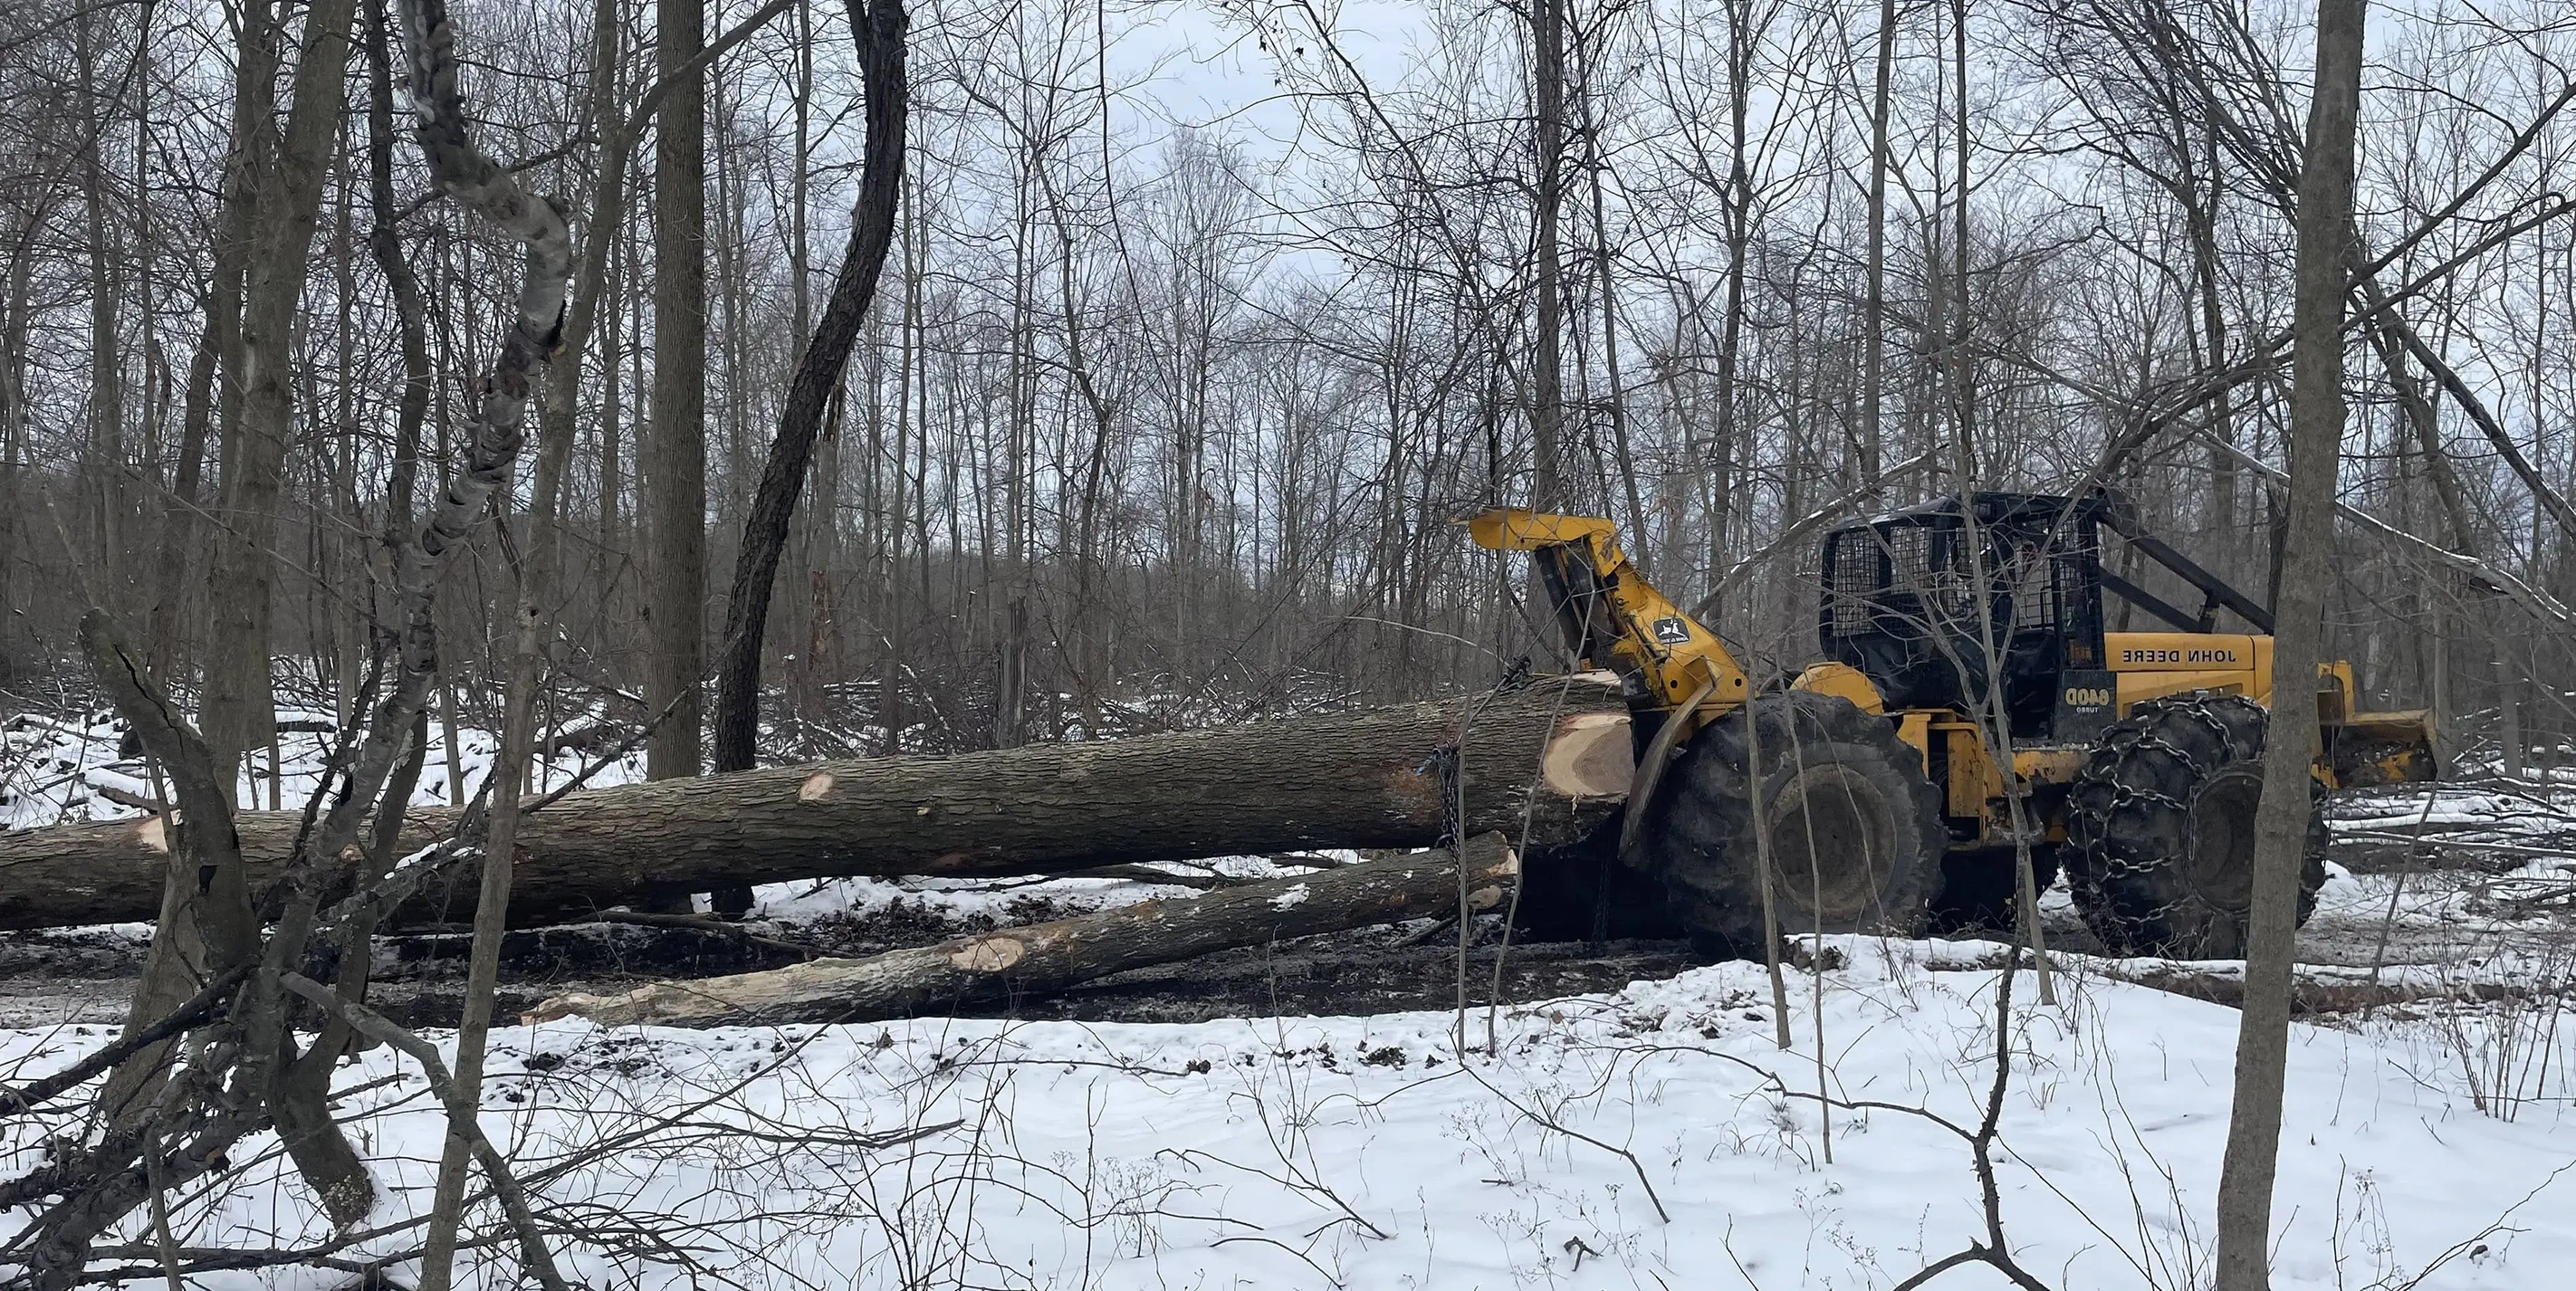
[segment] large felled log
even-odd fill
[[[1489,832],[1468,840],[1464,881],[1452,852],[1431,851],[1263,882],[1191,898],[1162,900],[851,960],[823,960],[782,969],[693,981],[662,982],[616,996],[564,995],[547,1001],[528,1016],[533,1021],[580,1014],[604,1024],[711,1025],[728,1022],[851,1022],[914,1016],[969,1002],[1048,993],[1130,969],[1183,960],[1214,951],[1455,911],[1463,890],[1471,912],[1497,907],[1519,878],[1519,861],[1503,835]]]
[[[1579,839],[1623,800],[1631,761],[1624,709],[1607,675],[1539,680],[1507,694],[1300,717],[1122,740],[1018,748],[945,757],[860,759],[614,787],[569,795],[521,823],[511,912],[526,923],[577,915],[652,893],[837,876],[1045,874],[1101,865],[1321,847],[1427,847],[1445,838],[1443,777],[1430,755],[1459,739],[1465,715],[1463,834],[1497,829],[1541,847]],[[0,929],[149,920],[157,908],[166,853],[158,819],[0,833]],[[295,813],[241,813],[237,817],[250,881],[264,886],[282,866],[301,818]],[[469,864],[407,913],[416,918],[458,917],[471,909],[477,876]],[[401,844],[407,852],[446,836],[456,814],[439,808],[412,812]]]

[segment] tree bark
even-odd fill
[[[1220,950],[1454,912],[1463,898],[1469,913],[1499,909],[1519,880],[1520,860],[1503,834],[1490,831],[1468,840],[1463,875],[1455,851],[1432,851],[1266,881],[1189,898],[1161,900],[852,960],[822,960],[781,969],[685,982],[658,983],[608,998],[573,993],[548,999],[531,1014],[532,1021],[579,1015],[604,1025],[712,1025],[724,1022],[851,1022],[889,1019],[941,1011],[962,1003],[1047,994],[1126,970],[1177,961]]]
[[[520,445],[527,409],[546,364],[557,353],[572,263],[572,235],[561,210],[552,200],[530,194],[479,150],[468,127],[455,50],[457,34],[441,0],[405,0],[402,6],[418,144],[439,188],[461,205],[527,245],[527,271],[519,294],[517,323],[485,386],[474,441],[506,441],[505,466]],[[510,687],[494,795],[496,801],[479,901],[456,1085],[470,1105],[479,1075],[482,1035],[510,883],[519,778],[528,742],[548,557],[547,534],[569,436],[540,445]],[[351,846],[357,821],[346,809],[350,800],[366,801],[386,782],[393,747],[417,730],[428,683],[418,649],[406,646],[404,672],[393,698],[380,708],[350,794],[333,812],[325,838],[343,870],[364,856]],[[450,1123],[423,1260],[421,1286],[445,1291],[470,1148],[473,1131]],[[277,935],[281,944],[311,927],[320,895],[290,876],[290,898]],[[435,646],[428,623],[435,578],[402,585],[415,609],[416,645]],[[425,552],[433,562],[446,548],[435,525],[417,549],[405,549],[407,573]],[[402,810],[399,798],[382,799],[375,839],[394,834],[381,815]],[[452,510],[464,496],[465,478],[448,488],[442,504]],[[270,980],[280,957],[273,950],[262,981]]]
[[[805,485],[817,438],[840,385],[847,358],[868,314],[892,240],[901,191],[908,85],[905,64],[906,13],[901,0],[851,0],[848,10],[867,102],[863,170],[856,214],[823,316],[804,345],[744,526],[717,667],[718,680],[714,721],[714,769],[719,772],[749,770],[756,764],[760,682],[767,618],[793,515]],[[712,893],[715,910],[733,916],[747,911],[753,901],[749,888],[731,884]]]
[[[125,560],[120,529],[127,509],[122,487],[124,400],[118,312],[121,273],[110,227],[112,216],[105,155],[110,119],[117,105],[106,102],[97,70],[92,15],[85,10],[74,20],[76,63],[87,103],[92,145],[82,150],[82,195],[90,303],[88,442],[83,461],[83,507],[91,512],[82,538],[93,545],[104,585],[122,590]]]
[[[433,375],[426,331],[427,308],[420,285],[403,252],[393,182],[395,127],[391,55],[383,0],[368,0],[366,25],[369,66],[367,155],[371,219],[368,248],[392,295],[404,380],[397,399],[392,471],[387,484],[383,546],[392,553],[415,534],[413,516],[421,432],[431,399]]]
[[[2366,0],[2319,0],[2316,71],[2299,192],[2292,394],[2289,435],[2289,516],[2283,542],[2272,677],[2277,706],[2295,716],[2313,688],[2322,643],[2324,600],[2331,585],[2337,465],[2346,412],[2343,392],[2345,271],[2352,241],[2354,153]],[[2264,782],[2257,814],[2252,902],[2231,1118],[2218,1200],[2217,1285],[2220,1291],[2268,1291],[2273,1187],[2282,1121],[2300,864],[2311,809],[2310,768],[2317,736],[2312,721],[2275,722],[2264,751]]]
[[[229,195],[257,202],[244,271],[244,301],[239,321],[241,418],[237,442],[227,444],[223,508],[226,519],[208,592],[213,611],[201,723],[224,776],[232,776],[243,753],[270,740],[274,715],[270,688],[272,596],[276,558],[271,548],[293,411],[291,340],[317,226],[321,193],[346,96],[346,64],[355,0],[320,0],[307,10],[288,117],[281,135],[269,121],[255,119],[251,127],[269,146],[252,149],[254,176]],[[244,58],[260,36],[246,27]]]
[[[172,493],[164,505],[155,595],[145,636],[153,676],[170,677],[182,656],[186,601],[198,543],[195,522],[214,396],[219,332],[215,320],[216,309],[211,291],[205,307],[207,316],[190,367],[182,398],[181,435]]]
[[[1564,83],[1563,0],[1536,0],[1531,12],[1534,50],[1536,245],[1536,298],[1533,409],[1533,475],[1531,506],[1545,512],[1566,505],[1561,457],[1563,446],[1563,397],[1560,351],[1563,321],[1559,224],[1563,181]]]
[[[1579,840],[1622,802],[1631,770],[1628,727],[1616,686],[1600,675],[1541,681],[1519,692],[1095,743],[1020,747],[941,758],[876,758],[829,762],[580,792],[527,816],[519,828],[511,911],[526,923],[582,914],[652,892],[701,892],[715,886],[842,876],[928,874],[959,877],[1067,872],[1108,863],[1185,859],[1310,847],[1429,847],[1450,834],[1440,776],[1425,763],[1476,709],[1465,743],[1469,797],[1458,833],[1500,829],[1536,848]],[[0,833],[0,929],[61,926],[151,918],[167,856],[158,820]],[[234,818],[252,891],[264,890],[285,871],[300,814],[244,812]],[[453,918],[471,906],[478,873],[468,864],[408,910],[418,917]],[[405,854],[447,837],[460,813],[453,807],[411,812],[395,854]],[[336,878],[345,883],[359,862],[348,858]]]
[[[646,699],[653,712],[671,709],[648,745],[648,773],[655,779],[697,776],[701,771],[703,619],[705,592],[705,265],[704,161],[705,75],[691,63],[702,44],[702,0],[657,0],[658,71],[674,81],[659,111],[655,149],[654,236],[654,370],[650,427],[642,471],[649,530],[646,597],[649,634]]]
[[[730,595],[727,629],[721,646],[714,728],[714,768],[720,772],[748,770],[755,764],[759,690],[766,621],[788,530],[828,407],[871,304],[891,244],[900,198],[908,88],[904,62],[906,14],[900,0],[853,0],[849,10],[866,96],[864,163],[857,213],[830,295],[796,370],[747,520]]]
[[[1881,455],[1881,418],[1884,353],[1886,258],[1886,186],[1890,168],[1889,137],[1897,11],[1895,0],[1881,0],[1878,17],[1874,90],[1871,102],[1871,156],[1868,188],[1865,269],[1865,308],[1862,328],[1861,413],[1853,438],[1855,486],[1865,488],[1877,485]]]
[[[256,930],[220,773],[202,738],[179,717],[154,678],[139,667],[104,611],[93,609],[83,618],[81,644],[103,689],[166,772],[180,810],[171,813],[176,838],[165,863],[154,934],[139,987],[130,1004],[125,1033],[128,1037],[153,1025],[226,971],[247,969],[257,955]],[[115,1070],[101,1093],[99,1109],[111,1124],[126,1129],[140,1123],[161,1089],[173,1040],[145,1048]]]

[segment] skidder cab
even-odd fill
[[[2085,920],[2115,952],[2225,958],[2240,954],[2251,889],[2252,821],[2273,704],[2270,612],[2143,529],[2116,493],[2072,497],[2001,492],[1949,497],[1830,532],[1817,564],[1820,659],[1778,692],[1756,695],[1725,645],[1636,574],[1606,520],[1494,510],[1470,522],[1480,546],[1528,551],[1570,651],[1623,677],[1639,758],[1619,848],[1623,862],[1659,880],[1672,913],[1711,951],[1758,948],[1765,857],[1784,931],[1914,930],[1929,917],[1950,928],[2010,922],[2021,846],[2043,886],[2064,866]],[[2348,663],[2321,665],[2312,705],[2293,706],[2318,746],[2316,790],[2432,777],[2432,714],[2361,711]],[[2196,614],[2103,567],[2105,535],[2201,594]],[[2171,630],[2108,632],[2106,593]],[[2323,823],[2312,816],[2301,919],[2322,882]]]

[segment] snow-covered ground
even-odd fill
[[[1776,1048],[1769,986],[1758,966],[1723,965],[1501,1010],[1139,1024],[942,1019],[860,1026],[612,1031],[575,1021],[499,1031],[485,1117],[550,1215],[575,1283],[599,1287],[1885,1288],[1985,1235],[1969,1142],[1995,1078],[1996,945],[1842,939],[1787,984],[1794,1048]],[[2279,1191],[2275,1285],[2286,1288],[2534,1288],[2561,1285],[2576,1262],[2576,1130],[2561,990],[2576,977],[2576,938],[2563,897],[2576,877],[2576,785],[2490,781],[2339,797],[2332,813],[2340,858],[2301,939],[2302,988],[2365,988],[2295,1027]],[[2219,1003],[2238,966],[2098,960],[2062,957],[2055,1004],[2038,1003],[2031,971],[2014,982],[2011,1071],[1993,1152],[2003,1227],[2016,1260],[2053,1289],[2205,1286],[2238,1014]],[[305,1250],[328,1260],[293,1270],[199,1273],[193,1287],[339,1288],[370,1258],[414,1244],[442,1127],[416,1066],[379,1048],[339,1072],[340,1108],[389,1197],[368,1233],[333,1235],[263,1136],[175,1211],[178,1246]],[[986,927],[1183,892],[1169,885],[1099,878],[989,882],[855,879],[765,886],[758,919],[780,935]],[[0,1082],[24,1083],[107,1041],[145,929],[23,934],[0,949],[44,966],[6,970],[11,1019],[76,1021],[0,1031]],[[101,791],[148,795],[140,764],[118,758],[114,724],[26,717],[0,733],[0,824],[138,815]],[[282,740],[283,798],[297,802],[317,778],[329,736],[299,731]],[[62,1122],[24,1118],[0,1131],[0,1178],[22,1174]],[[2061,889],[2043,904],[2051,937],[2080,950],[2084,934]],[[490,760],[489,736],[468,730],[457,742],[468,783]],[[511,1262],[474,1263],[465,1286],[513,1286]],[[445,749],[434,748],[417,797],[445,800]],[[1943,1287],[2001,1287],[2001,1277],[1974,1266],[1944,1274]],[[1260,858],[1225,858],[1207,868],[1244,876],[1277,872]],[[1418,948],[1381,971],[1420,974],[1440,952]],[[576,753],[543,769],[552,784],[583,763]]]
[[[1968,1143],[1994,1078],[1996,946],[1846,940],[1817,1000],[1806,974],[1788,983],[1794,1050],[1775,1049],[1768,987],[1758,966],[1722,965],[1609,993],[1467,1016],[1465,1056],[1449,1013],[1136,1026],[929,1020],[881,1026],[605,1031],[574,1021],[498,1032],[485,1118],[558,1221],[596,1236],[562,1238],[568,1271],[587,1286],[899,1287],[1884,1288],[1985,1233]],[[2295,1031],[2280,1174],[2275,1285],[2286,1289],[2554,1287],[2576,1260],[2576,1120],[2565,1113],[2567,1038],[2521,1030],[2522,1099],[2476,1082],[2498,1062],[2502,1021],[2400,1019]],[[2206,1280],[2237,1015],[2232,1010],[2102,978],[2078,966],[2059,975],[2060,1003],[2038,1004],[2028,970],[2014,982],[2011,1072],[1994,1153],[2003,1224],[2016,1260],[2052,1288],[2197,1288]],[[388,1222],[424,1208],[440,1126],[416,1069],[378,1049],[341,1072],[342,1111],[389,1191]],[[251,1153],[174,1215],[178,1245],[299,1246],[332,1241],[270,1149]],[[6,1034],[0,1078],[18,1082],[104,1040],[96,1029]],[[204,1286],[344,1286],[346,1273],[205,1274]],[[351,1241],[338,1260],[404,1246],[398,1233]],[[41,1148],[23,1124],[8,1141],[12,1174]],[[2000,1278],[1964,1268],[1944,1285],[1994,1288]],[[481,1286],[510,1285],[505,1266],[477,1267]]]
[[[31,828],[70,821],[135,819],[145,812],[130,799],[149,801],[155,796],[144,761],[120,750],[125,728],[104,709],[76,717],[21,712],[0,722],[0,828]],[[300,807],[317,787],[335,741],[332,713],[280,709],[277,721],[300,728],[279,731],[275,801],[290,809]],[[450,755],[442,728],[433,722],[423,768],[411,800],[415,806],[449,802]],[[463,727],[456,735],[455,779],[469,794],[492,764],[498,742],[489,731]],[[533,773],[539,792],[552,790],[589,767],[594,758],[577,750],[536,759]],[[595,768],[586,783],[597,787],[643,780],[644,756],[639,750]],[[273,799],[267,758],[253,755],[242,773],[239,802],[265,806]],[[564,721],[564,729],[578,728],[593,719],[585,717]]]

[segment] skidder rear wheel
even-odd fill
[[[1761,697],[1698,732],[1664,778],[1659,803],[1630,806],[1656,813],[1625,860],[1661,881],[1674,912],[1704,954],[1759,956],[1763,945],[1761,841],[1753,808],[1756,787],[1771,851],[1775,902],[1783,934],[1889,931],[1908,935],[1920,927],[1929,893],[1937,886],[1945,840],[1936,792],[1923,775],[1921,755],[1898,739],[1891,724],[1838,697],[1796,691]],[[1760,775],[1753,774],[1754,734],[1759,736]]]
[[[2113,726],[2089,756],[2070,793],[2068,870],[2071,892],[2085,921],[2113,953],[2211,959],[2242,957],[2252,892],[2255,815],[2262,785],[2261,755],[2270,714],[2242,696],[2197,696],[2148,701]],[[2322,790],[2311,781],[2312,802],[2300,878],[2299,923],[2309,918],[2324,880],[2325,825],[2312,800]]]

